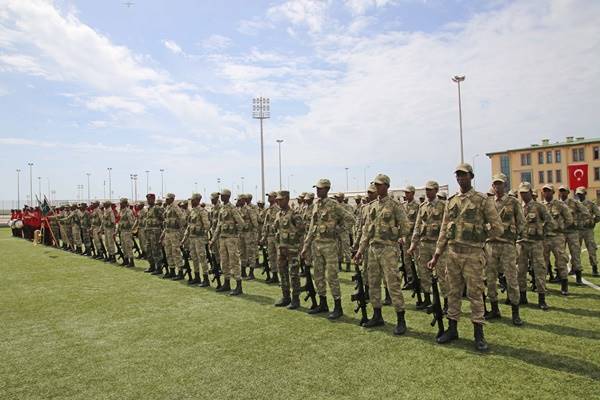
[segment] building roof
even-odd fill
[[[511,149],[486,153],[486,156],[491,157],[492,155],[501,154],[512,152],[523,151],[534,151],[551,148],[570,146],[574,146],[591,143],[600,143],[600,138],[591,138],[587,139],[583,137],[567,137],[565,141],[561,142],[556,142],[552,143],[547,139],[542,140],[541,144],[533,144],[527,147]]]

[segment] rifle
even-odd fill
[[[402,274],[404,287],[408,284],[408,280],[406,267],[404,259],[404,251],[403,246],[400,246],[400,262],[401,268],[400,266],[400,271]]]
[[[161,245],[162,258],[161,263],[160,269],[162,270],[164,268],[168,274],[169,270],[169,267],[165,250],[164,245]]]
[[[142,252],[135,238],[135,236],[132,237],[133,244],[133,248],[136,253],[137,253],[137,258],[142,260],[143,256]]]
[[[117,256],[122,260],[120,261],[124,261],[124,255],[122,251],[121,245],[121,238],[120,234],[118,235],[119,241],[116,240],[116,234],[114,237],[115,244],[117,251]]]
[[[90,251],[93,256],[96,257],[98,256],[98,252],[96,248],[95,247],[93,237],[90,237]]]
[[[317,307],[316,292],[313,282],[312,276],[310,270],[310,266],[305,264],[303,259],[300,263],[304,265],[305,277],[305,285],[301,286],[300,293],[305,292],[307,293],[304,299],[305,303],[309,299],[311,300],[311,304],[310,309],[313,309]]]
[[[528,271],[531,276],[531,281],[530,279],[531,286],[531,290],[535,292],[537,288],[536,285],[536,283],[535,272],[531,263],[530,261],[528,264]]]
[[[101,250],[102,250],[103,258],[104,259],[108,259],[109,257],[106,247],[102,239],[103,238],[100,238]]]
[[[499,273],[498,276],[499,284],[501,293],[505,293],[507,289],[507,284],[506,275],[505,277],[504,273]]]
[[[413,276],[412,283],[413,288],[413,292],[411,296],[413,298],[417,297],[417,303],[415,304],[419,305],[423,303],[422,294],[420,284],[420,279],[417,274],[416,268],[414,262],[415,261],[411,259],[410,267]]]
[[[211,252],[208,243],[204,245],[205,247],[207,257],[210,267],[209,274],[213,275],[212,283],[216,281],[217,284],[216,289],[218,289],[222,286],[220,277],[221,279],[222,272],[220,267],[216,261],[213,254]]]
[[[187,276],[188,274],[188,280],[191,281],[193,280],[191,269],[189,261],[190,257],[190,254],[188,250],[186,250],[184,246],[180,246],[180,250],[182,254],[182,256],[184,260],[184,268],[186,271]]]
[[[427,314],[433,314],[433,318],[430,324],[433,328],[437,323],[438,328],[438,332],[435,338],[439,338],[444,332],[443,311],[440,300],[440,295],[439,293],[437,276],[433,274],[432,279],[432,304],[427,310]]]
[[[365,286],[363,280],[362,273],[358,264],[359,263],[355,263],[355,273],[351,278],[354,283],[355,281],[355,292],[351,296],[351,301],[356,301],[357,305],[354,311],[356,313],[361,312],[361,319],[359,325],[362,326],[368,321],[367,310],[367,303],[366,299]]]
[[[260,250],[262,252],[263,260],[262,264],[263,270],[260,275],[265,275],[266,273],[266,281],[268,282],[272,279],[270,274],[271,270],[269,264],[268,254],[267,251],[266,246],[262,246],[261,245]]]

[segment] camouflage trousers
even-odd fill
[[[115,245],[114,236],[115,232],[114,228],[104,228],[104,240],[106,249],[109,255],[115,255],[116,251],[115,250]]]
[[[574,231],[576,232],[566,233],[565,236],[566,243],[569,250],[570,255],[570,259],[571,269],[575,271],[579,271],[582,269],[581,264],[581,249],[579,239],[579,231]]]
[[[101,253],[102,249],[102,241],[101,227],[98,227],[94,226],[90,229],[92,229],[92,238],[96,253],[98,255]]]
[[[247,267],[247,261],[248,257],[247,252],[247,234],[246,232],[242,232],[239,236],[239,250],[241,267]]]
[[[597,255],[596,257],[597,247],[594,235],[594,228],[587,228],[589,229],[584,229],[579,232],[579,238],[580,248],[582,242],[584,242],[588,253],[589,260],[591,265],[597,265]]]
[[[81,229],[79,225],[73,224],[72,227],[72,234],[73,242],[75,246],[80,247],[82,246],[81,231]]]
[[[550,254],[554,255],[555,266],[561,279],[564,279],[568,277],[568,269],[567,265],[568,261],[568,257],[565,251],[565,236],[562,234],[557,234],[554,236],[547,236],[544,240],[544,256],[545,266],[549,265],[550,258]],[[544,277],[546,274],[544,272]]]
[[[160,228],[150,228],[145,230],[145,248],[146,258],[150,264],[155,266],[156,268],[160,268],[162,260],[162,247],[160,242],[161,230]]]
[[[527,276],[529,263],[531,265],[535,275],[536,291],[539,293],[545,293],[545,279],[547,270],[543,256],[544,248],[543,241],[534,241],[520,242],[518,252],[518,280],[519,290],[522,292],[526,292],[528,288]]]
[[[50,223],[51,236],[52,240],[56,243],[57,246],[59,244],[58,239],[59,241],[59,233],[60,229],[58,224],[54,223]]]
[[[219,245],[222,271],[225,279],[234,278],[236,281],[241,279],[240,249],[240,239],[237,237],[223,237],[219,239]]]
[[[164,236],[164,247],[168,265],[169,265],[169,268],[175,268],[177,272],[182,270],[184,264],[180,248],[182,238],[181,235],[181,231],[177,229],[166,229]]]
[[[371,244],[369,247],[368,270],[369,294],[371,303],[374,308],[382,308],[381,293],[381,289],[382,279],[385,277],[390,294],[393,306],[397,312],[403,311],[405,307],[400,274],[398,267],[398,263],[400,252],[397,245],[387,246],[389,245],[375,245]]]
[[[119,237],[120,241],[121,249],[125,258],[133,259],[133,235],[131,230],[121,230]]]
[[[448,319],[458,321],[460,317],[461,311],[462,295],[466,284],[467,296],[470,303],[471,311],[471,321],[474,323],[484,323],[484,305],[483,301],[484,287],[483,271],[485,259],[483,249],[458,244],[448,245],[447,254],[447,278],[449,290],[448,297]]]
[[[271,271],[275,272],[278,270],[277,263],[277,249],[276,240],[274,236],[267,238],[267,255],[269,259],[269,266],[271,270]]]
[[[338,248],[337,252],[338,262],[351,263],[351,257],[352,251],[350,241],[350,233],[347,231],[342,231],[338,237]]]
[[[144,253],[146,253],[147,252],[146,247],[146,242],[145,233],[146,235],[145,229],[138,228],[138,232],[137,234],[139,241],[140,246],[140,250]]]
[[[341,299],[341,293],[338,275],[338,242],[335,240],[320,240],[313,242],[313,255],[314,277],[318,295],[321,296],[326,296],[327,288],[327,283],[335,300]]]
[[[63,244],[63,245],[70,246],[71,246],[71,242],[69,240],[69,236],[67,233],[66,225],[62,225],[62,223],[59,227],[61,240]]]
[[[411,245],[412,241],[410,237],[406,237],[403,247],[403,260],[405,267],[405,271],[406,277],[409,281],[412,280],[412,271],[410,267],[411,256],[407,252]],[[419,256],[419,248],[417,248],[417,253],[412,257],[417,265],[419,265],[417,261]],[[416,272],[419,273],[419,271]]]
[[[277,250],[277,262],[281,285],[282,294],[284,298],[290,298],[290,289],[292,296],[300,296],[299,258],[299,251],[297,247],[279,246]]]
[[[418,267],[418,273],[421,285],[421,290],[426,293],[432,293],[432,271],[427,268],[427,263],[431,260],[436,249],[436,242],[420,241],[418,249],[417,261]],[[438,280],[440,295],[444,298],[448,296],[448,291],[446,267],[446,256],[444,253],[436,265],[435,270]]]
[[[193,271],[196,272],[208,275],[210,267],[207,261],[206,247],[207,241],[205,237],[195,237],[191,236],[189,239],[190,251],[193,267]]]
[[[74,245],[73,231],[72,224],[66,224],[65,227],[66,232],[66,236],[68,241],[71,245]]]
[[[254,268],[256,265],[257,249],[258,249],[256,233],[254,232],[247,232],[243,233],[245,245],[245,260],[242,260],[242,263],[249,267]]]
[[[82,227],[81,229],[81,233],[82,241],[84,245],[86,250],[89,250],[91,247],[91,227]]]
[[[497,242],[488,242],[485,247],[486,259],[485,272],[487,288],[487,296],[491,302],[498,302],[498,294],[497,290],[498,274],[503,273],[506,279],[507,285],[507,294],[512,305],[519,305],[519,288],[517,276],[517,249],[516,244],[496,241]]]

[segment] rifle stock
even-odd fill
[[[207,242],[205,246],[207,257],[210,267],[209,274],[213,274],[212,282],[216,282],[217,286],[215,287],[218,289],[222,287],[221,278],[222,272],[218,264],[215,259],[214,254],[210,252],[210,247]]]
[[[432,327],[436,325],[438,326],[438,332],[435,338],[439,338],[444,332],[443,311],[439,291],[438,284],[438,280],[436,274],[432,278],[432,304],[427,310],[427,314],[433,314],[433,318],[431,322]]]
[[[351,279],[355,284],[355,292],[351,296],[351,301],[358,303],[354,311],[356,313],[361,312],[361,319],[359,325],[362,326],[368,321],[367,310],[367,303],[366,298],[365,287],[361,271],[358,263],[355,263],[355,272]]]
[[[305,277],[305,284],[300,288],[301,294],[303,291],[307,293],[304,299],[305,302],[311,299],[311,304],[310,309],[313,309],[317,307],[316,292],[313,282],[312,275],[310,271],[310,266],[305,264],[303,260],[300,263],[304,265]]]

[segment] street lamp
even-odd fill
[[[346,177],[346,192],[349,192],[349,180],[348,176],[349,168],[347,167],[345,167]]]
[[[164,198],[164,169],[160,169],[161,177],[161,198]]]
[[[263,120],[270,118],[270,99],[268,98],[258,97],[253,99],[252,113],[253,119],[260,119],[260,135],[261,157],[261,188],[262,186],[261,197],[262,201],[264,202],[265,191],[264,156],[264,149]]]
[[[33,202],[32,198],[33,200],[32,193],[33,193],[32,186],[32,166],[35,165],[31,162],[28,163],[30,175],[30,192],[29,197],[30,203],[34,203]],[[31,204],[30,205],[31,207]]]
[[[130,181],[131,195],[130,200],[133,201],[134,201],[134,189],[133,174],[130,174]]]
[[[279,189],[281,192],[282,188],[282,172],[281,153],[281,143],[285,140],[281,139],[277,139],[276,142],[278,143],[278,147],[279,167]]]
[[[458,95],[459,117],[460,138],[460,142],[461,163],[464,163],[464,158],[463,139],[462,116],[461,93],[460,87],[460,83],[464,81],[465,79],[465,75],[455,75],[452,79],[456,84],[457,82],[458,91]]]
[[[91,201],[90,188],[90,177],[91,173],[87,172],[89,173],[86,173],[87,179],[87,191],[88,203],[92,202]]]
[[[21,170],[20,169],[16,169],[17,175],[17,209],[21,209],[20,204],[20,174]]]
[[[113,202],[112,201],[112,186],[111,175],[112,167],[109,167],[107,168],[108,172],[108,183],[109,197],[109,201]]]
[[[148,170],[145,171],[146,175],[146,193],[149,193],[149,175],[150,171]]]

